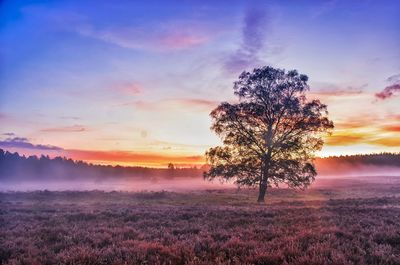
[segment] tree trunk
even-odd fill
[[[259,193],[257,202],[260,203],[265,203],[265,197],[268,183],[269,171],[268,173],[271,157],[271,150],[269,149],[267,154],[264,155],[262,159],[262,173],[260,177],[259,188]]]
[[[259,188],[259,193],[257,202],[260,203],[265,203],[265,197],[267,188],[267,184],[265,183],[260,183]]]

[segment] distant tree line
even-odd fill
[[[400,153],[390,153],[385,152],[381,153],[367,154],[354,155],[334,156],[323,158],[318,158],[316,162],[317,164],[319,161],[329,165],[330,163],[334,164],[335,163],[360,164],[364,165],[385,166],[389,166],[400,167]]]
[[[147,179],[158,178],[200,177],[202,177],[202,172],[206,169],[202,168],[191,167],[179,168],[170,163],[167,168],[130,167],[105,165],[97,165],[81,161],[75,161],[69,158],[61,157],[50,158],[49,156],[41,155],[40,157],[36,156],[28,156],[28,157],[0,149],[0,180],[17,180],[22,179],[26,180],[33,179],[71,180],[88,179],[93,178],[98,179],[117,178],[143,178]]]
[[[203,172],[209,169],[207,165],[198,168],[194,167],[180,168],[170,163],[167,168],[126,167],[122,166],[98,165],[93,164],[82,161],[75,161],[69,158],[61,157],[50,158],[49,156],[28,156],[28,157],[0,149],[0,181],[11,180],[26,180],[49,179],[56,180],[72,180],[126,178],[142,178],[146,179],[159,178],[178,178],[187,177],[202,178]],[[381,153],[379,154],[358,155],[344,156],[339,156],[316,159],[316,163],[317,169],[324,167],[334,167],[339,164],[385,166],[400,167],[400,153]]]

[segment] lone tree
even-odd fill
[[[299,74],[296,70],[288,71],[267,66],[248,72],[243,72],[234,84],[234,94],[239,97],[239,103],[235,104],[223,102],[209,114],[213,120],[212,128],[221,138],[224,144],[210,149],[206,152],[206,159],[211,168],[203,174],[205,178],[210,180],[216,178],[227,180],[233,179],[238,185],[259,186],[258,202],[265,202],[266,187],[283,183],[292,188],[305,188],[312,182],[317,174],[313,162],[315,151],[320,150],[323,145],[322,134],[331,132],[334,123],[327,118],[327,107],[318,100],[306,100],[305,92],[309,89],[307,76]]]

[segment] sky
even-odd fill
[[[170,162],[180,165],[199,165],[204,163],[204,153],[208,148],[220,144],[220,139],[210,130],[211,120],[208,113],[222,101],[234,101],[233,83],[242,71],[266,65],[289,70],[295,69],[309,77],[309,98],[318,98],[328,106],[329,114],[335,125],[334,133],[325,139],[325,144],[318,156],[400,151],[400,1],[360,1],[190,1],[28,1],[8,0],[0,2],[0,148],[29,155],[36,154],[60,155],[96,163],[164,167]]]

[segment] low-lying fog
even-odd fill
[[[43,181],[33,180],[23,180],[15,182],[0,182],[0,191],[22,191],[45,190],[59,191],[68,190],[80,190],[78,191],[91,190],[118,191],[159,191],[163,190],[168,191],[183,191],[209,189],[217,189],[232,188],[237,186],[230,183],[225,183],[223,184],[217,180],[211,182],[203,180],[202,178],[190,178],[146,180],[140,179],[123,179],[111,180],[109,178],[106,180],[77,180],[69,181],[63,180],[55,181],[47,180]]]
[[[200,177],[187,177],[189,178],[179,177],[181,178],[169,179],[161,178],[148,180],[137,178],[122,179],[120,178],[113,180],[109,178],[102,180],[91,179],[87,180],[79,180],[75,179],[71,180],[34,180],[0,181],[0,191],[23,191],[46,190],[56,191],[73,190],[83,191],[88,190],[119,191],[174,191],[181,192],[195,190],[218,189],[225,189],[238,188],[232,183],[222,183],[218,180],[208,181]],[[380,171],[369,174],[362,172],[359,174],[352,172],[346,175],[318,175],[310,188],[316,188],[328,186],[350,185],[356,181],[379,183],[391,183],[393,180],[400,181],[400,171],[391,170],[386,173]]]

